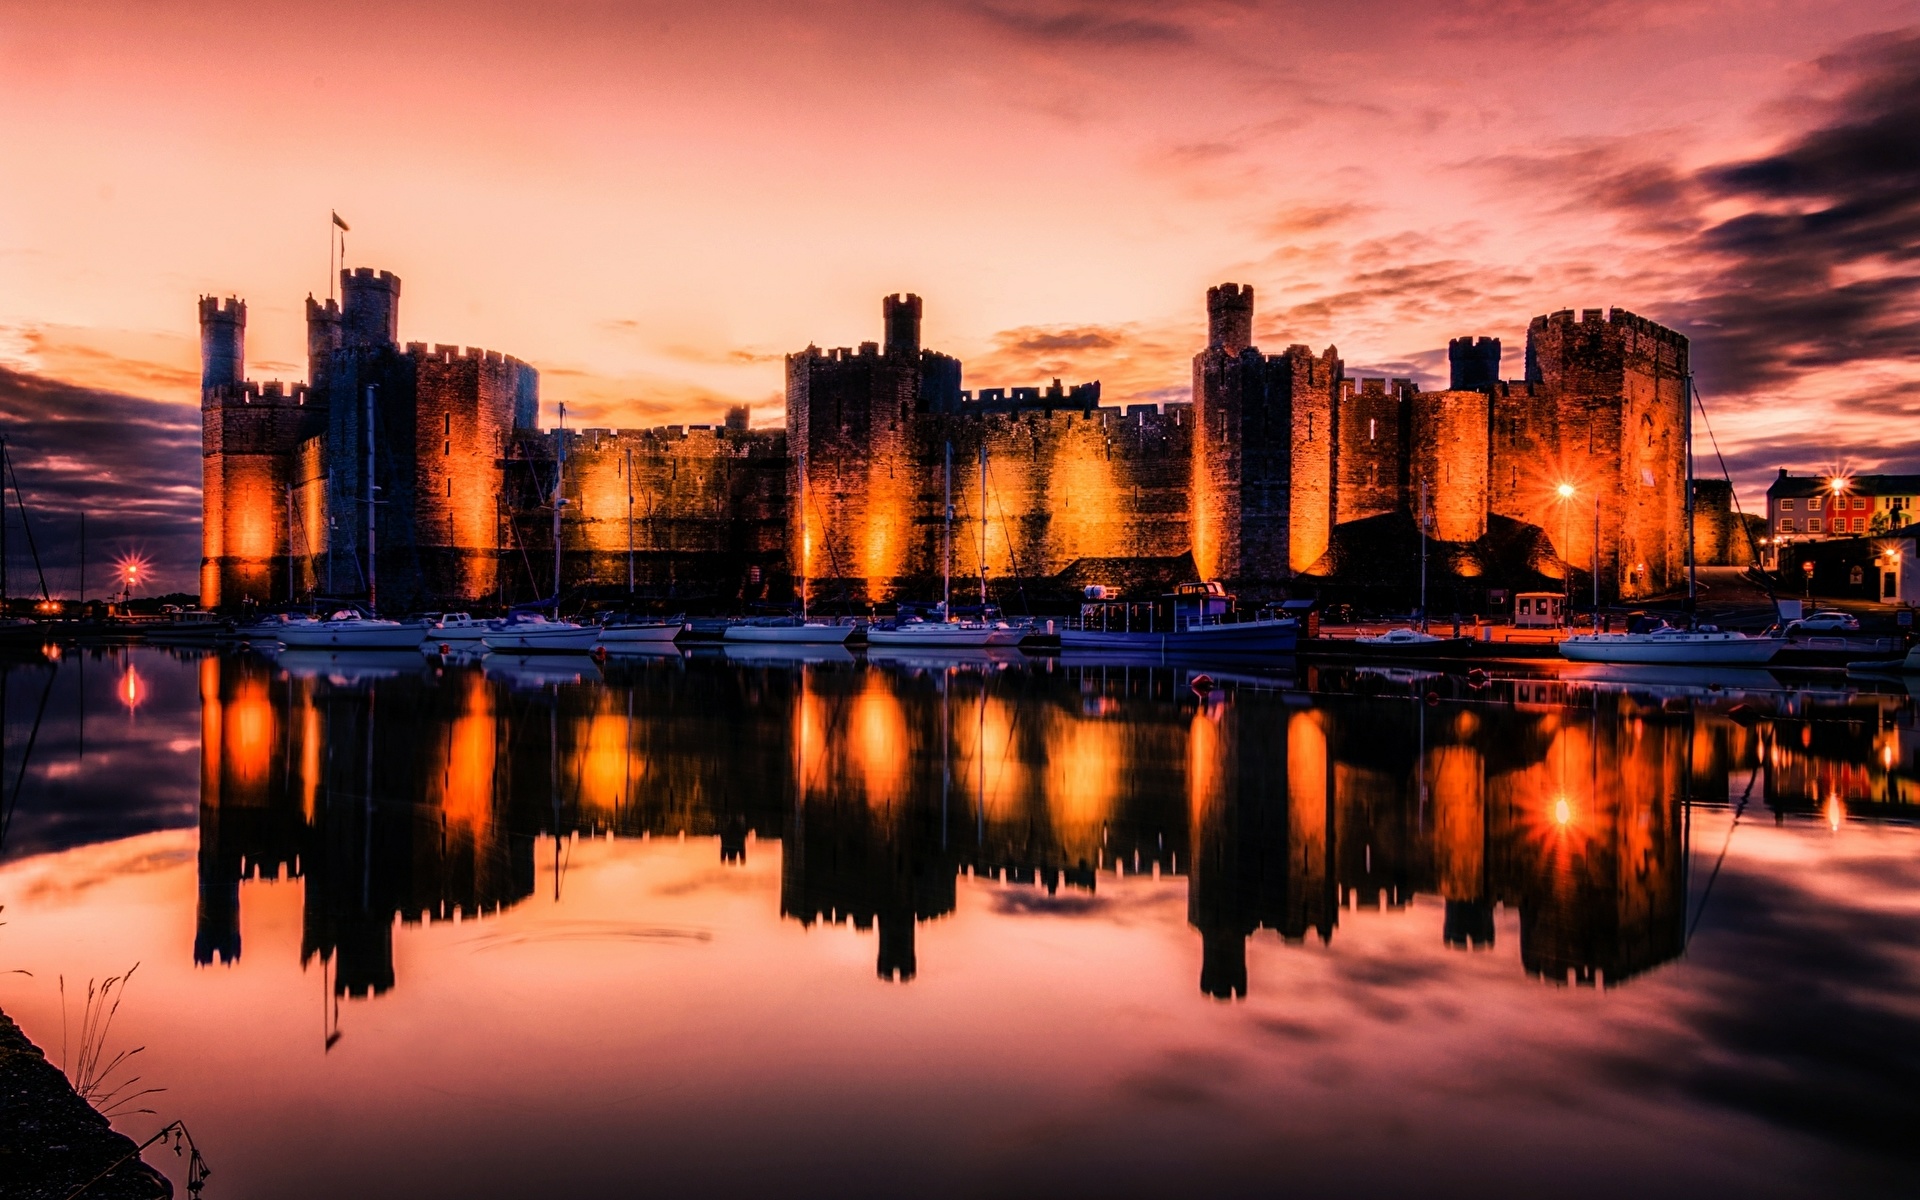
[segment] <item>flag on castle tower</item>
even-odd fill
[[[349,225],[338,215],[337,210],[332,213],[332,223],[344,231],[350,231]]]

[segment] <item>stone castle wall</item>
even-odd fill
[[[706,426],[669,426],[646,430],[589,429],[567,434],[563,484],[562,573],[568,587],[625,588],[629,581],[629,549],[635,591],[647,594],[713,594],[752,601],[791,594],[786,539],[788,512],[786,435],[784,431]],[[537,477],[541,493],[551,492],[555,449],[553,436],[528,429],[519,434],[508,469],[515,472],[521,503],[508,513],[511,546],[524,548],[531,560],[531,574],[516,552],[508,555],[504,567],[510,597],[552,594],[552,510],[538,508],[526,491],[530,477]]]
[[[786,430],[750,431],[740,410],[725,425],[566,432],[559,590],[632,588],[647,595],[785,604],[803,579],[812,598],[852,605],[934,597],[948,567],[963,599],[982,579],[1139,585],[1172,569],[1226,582],[1252,595],[1334,571],[1334,531],[1355,522],[1413,515],[1424,487],[1435,539],[1460,546],[1486,539],[1495,516],[1545,532],[1530,568],[1551,577],[1590,571],[1597,523],[1601,591],[1631,598],[1674,588],[1682,578],[1686,339],[1623,310],[1552,313],[1531,323],[1525,380],[1500,383],[1498,341],[1461,338],[1449,345],[1453,388],[1424,394],[1406,380],[1347,380],[1338,352],[1295,345],[1271,356],[1252,345],[1253,289],[1229,284],[1208,291],[1209,343],[1193,360],[1193,403],[1100,407],[1099,384],[963,391],[960,362],[920,346],[918,297],[889,296],[882,306],[886,342],[788,356]],[[244,303],[202,300],[206,513],[203,592],[212,605],[365,592],[373,567],[384,609],[466,606],[549,597],[555,591],[553,491],[559,436],[538,430],[538,373],[500,353],[394,341],[401,283],[388,273],[342,272],[342,302],[308,302],[311,390],[244,382]],[[376,499],[378,564],[366,558],[368,498]]]

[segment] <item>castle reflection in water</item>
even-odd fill
[[[1241,683],[1194,691],[1188,671],[1162,667],[746,663],[678,657],[491,677],[473,666],[319,664],[309,670],[244,655],[200,661],[203,737],[198,962],[237,959],[241,881],[290,875],[305,882],[303,957],[331,963],[338,993],[362,996],[394,987],[394,924],[488,915],[526,900],[536,888],[536,838],[591,834],[717,837],[722,860],[740,861],[754,838],[780,844],[782,916],[878,929],[878,973],[902,981],[916,974],[915,925],[953,912],[962,872],[1044,889],[1098,889],[1102,873],[1184,876],[1190,920],[1204,945],[1201,990],[1224,998],[1248,991],[1247,939],[1265,929],[1289,941],[1333,938],[1344,908],[1401,908],[1422,892],[1444,900],[1444,941],[1464,950],[1493,944],[1496,904],[1518,911],[1521,962],[1529,973],[1556,982],[1617,984],[1678,956],[1686,939],[1689,800],[1725,803],[1730,775],[1756,771],[1775,810],[1864,798],[1910,799],[1890,769],[1912,755],[1871,704],[1864,721],[1748,723],[1626,692],[1547,681],[1499,683],[1436,705],[1372,676],[1319,672],[1303,687]],[[1822,758],[1812,731],[1847,741]]]

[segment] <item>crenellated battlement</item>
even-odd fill
[[[341,270],[343,284],[351,284],[357,287],[376,287],[398,294],[401,286],[401,280],[389,271],[363,267]]]
[[[236,296],[221,298],[216,296],[204,295],[199,298],[199,319],[204,323],[216,321],[236,322],[244,325],[246,318],[246,303]]]
[[[1226,283],[1207,289],[1207,308],[1209,323],[1209,348],[1217,348],[1229,353],[1238,353],[1253,344],[1252,331],[1254,308],[1254,288],[1250,285]]]
[[[262,382],[246,381],[234,384],[220,385],[205,389],[202,401],[210,407],[262,406],[305,407],[314,395],[307,384],[298,382],[289,383],[275,380]]]
[[[1622,308],[1615,307],[1609,310],[1590,308],[1578,310],[1564,309],[1535,317],[1530,324],[1530,331],[1603,325],[1615,330],[1636,332],[1648,338],[1669,345],[1682,348],[1688,346],[1688,339],[1683,334]]]
[[[410,342],[405,345],[404,354],[417,361],[430,361],[447,364],[469,362],[497,367],[503,366],[522,367],[527,366],[521,360],[501,352],[475,347],[462,347],[451,344],[434,344],[430,346],[422,342]]]
[[[1059,409],[1089,411],[1098,408],[1102,386],[1097,380],[1065,387],[1057,377],[1046,387],[984,388],[976,392],[960,391],[958,413],[962,415],[991,412],[1014,412]]]

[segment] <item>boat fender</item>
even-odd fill
[[[1434,691],[1428,691],[1425,696],[1425,701],[1428,706],[1437,706],[1440,702],[1440,697],[1438,693]]]
[[[442,642],[439,646],[439,653],[442,655],[446,655],[450,654],[451,648],[449,643]]]
[[[600,662],[604,662],[607,656],[607,649],[603,646],[595,646],[590,652],[590,657]]]
[[[1205,695],[1214,688],[1215,683],[1211,676],[1202,673],[1193,677],[1190,683],[1190,687],[1196,694]]]
[[[1478,688],[1485,687],[1489,680],[1488,672],[1475,666],[1466,674],[1471,686]]]

